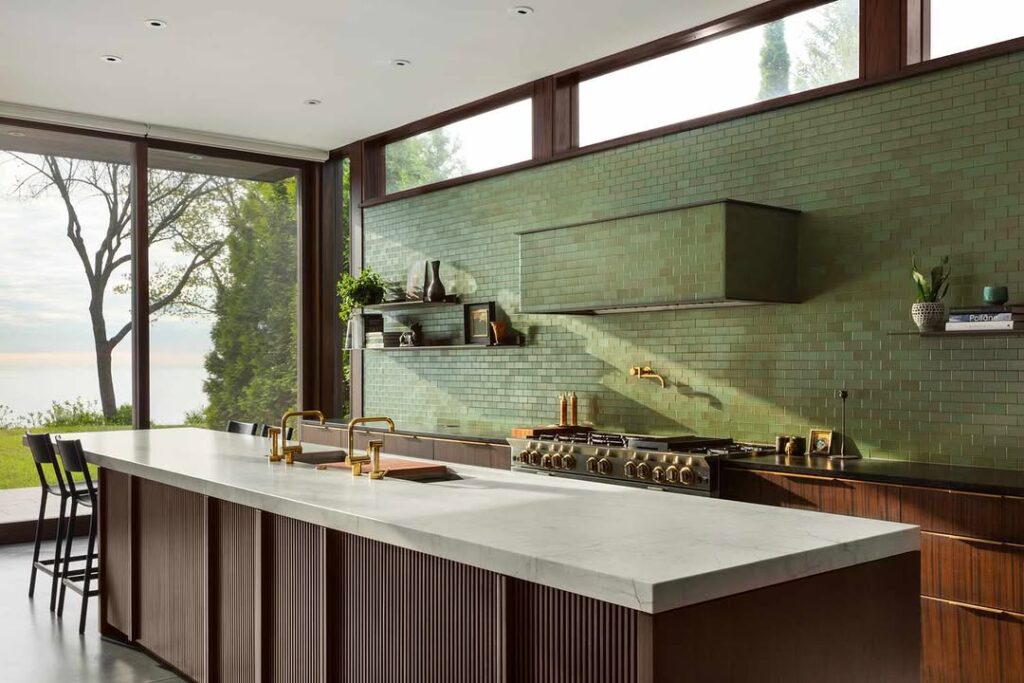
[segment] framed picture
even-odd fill
[[[488,303],[470,304],[464,304],[464,343],[469,344],[475,344],[488,345],[492,343],[492,328],[491,323],[495,321],[495,305],[493,301]]]
[[[811,430],[808,442],[809,455],[816,455],[825,456],[830,455],[831,449],[833,432],[830,430]]]

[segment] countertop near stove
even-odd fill
[[[930,487],[970,492],[1024,497],[1024,471],[874,459],[832,460],[822,457],[800,456],[766,455],[753,457],[728,459],[724,463],[724,468],[754,469],[879,482],[904,485]]]
[[[316,471],[312,466],[275,464],[266,461],[267,439],[195,428],[79,433],[89,460],[102,467],[307,522],[650,613],[655,613],[919,550],[918,527],[899,524],[592,483],[467,466],[450,465],[458,480],[433,483],[355,478],[342,471]]]

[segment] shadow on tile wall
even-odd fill
[[[927,339],[889,334],[911,331],[911,253],[928,263],[950,253],[954,270],[952,305],[977,302],[984,284],[1003,283],[1024,300],[1021,230],[1024,147],[1020,89],[1024,79],[1024,56],[1009,56],[689,132],[370,208],[365,213],[367,262],[390,278],[403,279],[414,259],[440,258],[446,285],[469,301],[495,300],[516,329],[531,331],[530,346],[482,351],[426,351],[413,354],[366,353],[366,405],[369,412],[384,412],[407,424],[453,423],[503,432],[511,426],[551,422],[557,415],[557,393],[574,390],[581,398],[581,415],[603,427],[658,432],[687,431],[769,441],[777,434],[839,427],[839,403],[832,394],[844,381],[850,388],[848,432],[864,455],[1024,469],[1024,345],[1020,337]],[[728,197],[803,210],[798,262],[803,304],[588,317],[517,315],[517,231]],[[455,307],[419,317],[427,337],[461,336],[461,310]],[[669,379],[669,389],[628,377],[629,366],[648,362]]]

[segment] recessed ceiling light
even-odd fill
[[[122,57],[115,55],[109,54],[101,56],[101,60],[108,63],[119,63],[123,61]]]
[[[411,66],[412,62],[410,60],[402,58],[392,60],[391,64],[396,67],[406,67]]]
[[[322,104],[321,100],[313,98],[307,99],[302,103],[309,106],[316,106]]]
[[[152,28],[163,28],[167,27],[167,22],[161,19],[147,19],[145,22],[146,25]]]
[[[5,132],[7,135],[13,137],[24,137],[27,135],[26,134],[20,131],[13,130]]]
[[[205,157],[195,154],[190,154],[189,156],[188,154],[188,159],[196,161],[201,160]]]
[[[531,7],[527,6],[520,5],[522,6],[514,6],[509,8],[508,13],[517,16],[528,16],[533,14],[535,10]]]

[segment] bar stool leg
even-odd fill
[[[48,492],[44,488],[41,495],[40,508],[35,533],[33,557],[30,578],[30,582],[28,594],[30,598],[33,597],[37,574],[38,570],[37,565],[39,558],[43,527],[45,516],[45,512]]]
[[[93,566],[93,555],[95,546],[97,527],[97,515],[95,510],[91,510],[90,519],[85,571],[83,586],[79,633],[84,635],[86,622],[91,577],[91,573]]]
[[[64,577],[69,573],[73,538],[75,534],[75,524],[78,505],[77,500],[72,499],[70,514],[67,525],[63,567],[61,573],[61,579],[57,610],[57,616],[62,617],[66,589],[66,585],[63,581]]]
[[[51,594],[49,608],[52,613],[55,609],[58,585],[60,581],[61,573],[60,567],[62,558],[61,549],[64,539],[67,505],[67,497],[62,495],[60,506],[57,527],[57,532],[54,555],[52,582],[51,585]]]

